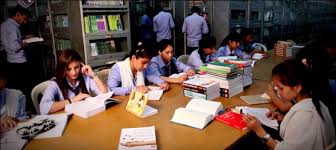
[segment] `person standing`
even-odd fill
[[[154,15],[153,24],[153,29],[156,34],[156,41],[159,42],[164,39],[171,40],[172,36],[171,35],[171,28],[172,30],[175,26],[175,24],[172,17],[170,13],[166,12],[164,12],[161,6],[156,6],[156,12],[158,12],[158,13],[155,17]]]
[[[186,33],[187,39],[187,54],[189,54],[193,51],[198,48],[199,44],[198,46],[199,41],[202,39],[202,34],[207,34],[209,30],[205,19],[199,15],[200,11],[200,8],[196,6],[193,6],[191,9],[192,15],[191,15],[186,18],[185,19],[183,23],[182,30],[183,33]]]
[[[6,51],[9,75],[8,87],[14,89],[18,89],[22,91],[28,98],[30,94],[29,87],[30,87],[28,82],[30,78],[28,73],[29,69],[25,52],[24,48],[28,45],[22,41],[21,33],[19,27],[27,22],[28,18],[30,14],[28,10],[18,5],[14,9],[11,15],[6,21],[1,24],[1,47]],[[22,73],[26,75],[23,79]]]

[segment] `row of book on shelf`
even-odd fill
[[[118,15],[90,15],[84,16],[84,27],[85,33],[106,32],[109,31],[119,31],[123,30],[123,26],[122,21],[120,14],[116,14]]]
[[[85,5],[124,5],[124,1],[122,0],[82,0],[82,4]]]

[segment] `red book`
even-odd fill
[[[223,122],[223,123],[238,129],[243,130],[247,129],[246,125],[242,118],[242,115],[231,111],[228,111],[223,114],[217,116],[216,119],[217,120],[221,122]]]

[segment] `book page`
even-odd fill
[[[120,140],[118,148],[118,150],[143,150],[156,150],[157,148],[156,141],[155,128],[154,126],[150,126],[150,127],[130,128],[125,128],[121,130]]]
[[[197,99],[191,99],[187,105],[186,108],[187,110],[191,110],[205,113],[210,114],[213,116],[215,116],[219,113],[218,112],[222,110],[223,108],[222,104],[220,102],[210,101],[203,100]]]
[[[163,94],[163,90],[151,90],[147,93],[145,94],[148,96],[148,100],[160,100],[160,99]]]
[[[215,117],[212,115],[207,113],[190,110],[183,108],[182,107],[175,110],[173,118],[170,120],[173,122],[189,126],[200,129],[202,129]]]
[[[258,108],[246,107],[245,106],[238,108],[240,110],[241,108],[242,112],[242,113],[251,115],[257,117],[262,124],[275,129],[277,130],[278,129],[277,127],[279,126],[278,122],[274,119],[275,120],[271,120],[271,119],[266,117],[266,113],[270,111],[269,109],[265,108]]]

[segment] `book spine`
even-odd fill
[[[89,20],[88,16],[85,16],[84,19],[84,23],[85,33],[90,33],[90,29]]]
[[[195,89],[202,90],[206,92],[207,92],[207,88],[205,87],[200,86],[196,85],[189,84],[187,83],[183,83],[182,86],[183,86]]]
[[[186,90],[182,90],[184,91],[184,95],[188,97],[200,99],[205,100],[207,100],[207,95],[205,94],[198,93]]]
[[[198,93],[203,94],[207,94],[207,92],[203,90],[193,88],[184,86],[181,88],[184,90],[186,90]]]

